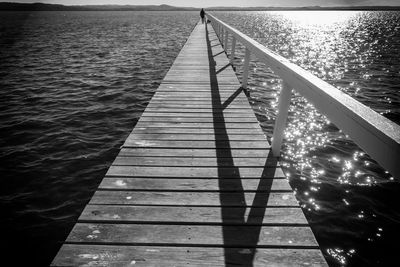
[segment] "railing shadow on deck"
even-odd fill
[[[212,92],[212,104],[214,131],[216,143],[216,155],[217,159],[221,209],[224,248],[225,266],[253,266],[254,259],[267,204],[274,176],[277,163],[277,159],[270,152],[267,159],[256,190],[253,202],[250,206],[246,204],[245,193],[241,179],[239,168],[235,167],[233,156],[231,151],[229,137],[225,124],[223,110],[238,96],[242,89],[240,87],[222,104],[217,77],[216,63],[213,57],[211,41],[209,36],[210,34],[206,26],[206,35],[209,63],[210,84]],[[225,191],[236,191],[236,199],[232,201],[230,194]],[[246,208],[250,209],[246,221]],[[236,207],[232,209],[233,201]]]
[[[218,74],[230,66],[232,65],[229,63],[227,64],[217,71],[216,74]]]
[[[212,56],[214,57],[222,54],[226,52],[223,50],[214,55]],[[211,40],[210,42],[212,42]]]

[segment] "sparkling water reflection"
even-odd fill
[[[311,223],[330,265],[369,266],[384,265],[394,260],[389,255],[392,250],[391,243],[400,237],[397,228],[400,217],[400,213],[397,206],[399,185],[390,174],[381,168],[343,133],[324,116],[317,111],[307,100],[295,93],[292,98],[283,149],[283,165],[290,178],[290,182],[302,207]],[[337,12],[333,11],[311,12],[287,11],[289,12],[220,12],[216,14],[219,18],[248,35],[269,48],[299,65],[397,123],[400,123],[400,63],[397,57],[400,51],[400,12]],[[252,61],[249,82],[251,101],[265,131],[271,136],[281,85],[279,78],[263,63]],[[237,71],[240,77],[244,51],[242,46],[236,54]]]

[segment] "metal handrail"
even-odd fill
[[[279,156],[285,127],[292,89],[294,89],[312,103],[323,114],[346,134],[384,168],[390,172],[394,177],[400,179],[400,126],[374,111],[368,107],[302,68],[292,63],[287,59],[277,54],[241,32],[208,13],[206,14],[226,51],[228,46],[229,36],[232,38],[231,47],[234,51],[237,40],[246,48],[243,72],[242,87],[246,89],[247,83],[250,57],[252,53],[259,60],[268,65],[283,81],[282,91],[279,98],[278,111],[272,139],[272,151],[274,155]],[[230,56],[232,60],[233,51]]]

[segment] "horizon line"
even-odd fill
[[[397,5],[375,5],[377,4],[371,5],[339,5],[331,6],[315,5],[293,6],[250,6],[246,7],[240,6],[216,6],[202,7],[205,9],[212,9],[216,8],[218,9],[222,8],[231,9],[267,9],[271,8],[272,9],[282,9],[305,8],[325,8],[329,9],[340,8],[368,8],[381,7],[396,8],[396,7],[400,8],[400,3]],[[73,5],[65,4],[58,4],[38,2],[25,3],[17,2],[4,1],[0,1],[0,4],[7,4],[30,5],[35,5],[39,4],[53,6],[78,7],[98,7],[100,6],[105,7],[109,6],[118,7],[159,7],[164,6],[176,8],[201,9],[199,7],[185,6],[177,6],[166,4],[153,5],[137,4],[76,4],[71,4]]]

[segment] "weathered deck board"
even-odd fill
[[[243,225],[243,217],[248,225],[299,225],[306,226],[308,223],[301,209],[299,208],[281,208],[275,207],[266,209],[262,208],[249,208],[227,207],[226,209],[230,216],[226,218],[222,218],[219,207],[199,207],[195,208],[191,207],[155,206],[146,206],[100,205],[88,205],[82,213],[80,219],[82,222],[87,221],[93,221],[105,223],[121,222],[128,223],[145,223],[184,224],[203,224],[207,225],[212,224],[223,225],[221,224],[239,225]],[[251,219],[249,216],[251,209],[253,213]]]
[[[129,166],[160,166],[164,166],[187,167],[214,167],[223,166],[227,167],[231,166],[233,160],[234,166],[239,167],[275,167],[277,163],[273,160],[268,160],[262,157],[258,158],[239,158],[241,157],[223,158],[217,159],[213,157],[209,158],[202,158],[194,157],[190,158],[182,157],[162,157],[164,158],[156,157],[142,157],[144,156],[134,157],[118,156],[114,161],[113,165]]]
[[[248,112],[249,110],[241,107],[233,108],[235,107],[230,107],[226,109],[212,109],[210,104],[201,105],[195,104],[190,105],[186,105],[179,103],[170,104],[156,103],[150,103],[147,108],[145,112],[171,112],[194,113],[208,113],[220,115],[223,114],[223,115],[228,114],[235,113],[231,115],[237,115],[236,113]],[[156,106],[155,108],[152,106]]]
[[[140,139],[140,140],[128,138],[125,142],[124,147],[143,147],[166,148],[214,148],[217,140],[225,143],[219,147],[224,148],[231,149],[229,148],[238,149],[262,149],[269,148],[269,144],[265,141],[235,141],[233,140],[229,142],[229,139],[225,139],[222,137],[220,141],[216,136],[216,140],[210,141],[203,141],[197,140],[195,143],[191,140],[187,141],[177,140],[169,141],[171,140],[154,140]]]
[[[291,266],[295,267],[326,266],[325,261],[320,252],[319,249],[267,248],[248,249],[244,248],[199,247],[143,246],[135,246],[89,245],[65,244],[61,249],[59,253],[65,256],[55,258],[54,265],[63,266],[109,266],[113,267],[122,266],[152,266],[156,267],[161,266],[186,266],[207,267],[212,266],[219,267],[248,266],[249,258],[254,258],[252,266],[256,267],[275,266]],[[232,260],[233,263],[226,263],[226,257]]]
[[[157,112],[147,111],[146,114],[143,114],[142,118],[155,117],[161,118],[168,117],[179,117],[184,118],[182,117],[201,118],[214,118],[212,117],[216,115],[215,114],[211,112],[201,112],[195,113],[191,112],[191,113],[182,112],[182,109],[181,112],[161,112],[163,113]],[[223,117],[222,115],[216,118],[242,118],[247,119],[255,115],[253,113],[246,110],[246,112],[234,113],[225,113]]]
[[[151,123],[160,122],[185,122],[183,123],[190,122],[204,122],[208,123],[219,122],[234,123],[238,124],[247,123],[252,123],[253,119],[254,118],[239,118],[233,117],[235,118],[227,117],[207,117],[209,118],[200,117],[194,118],[196,117],[176,117],[158,116],[160,117],[154,116],[146,116],[141,118],[139,121],[142,122],[153,122]]]
[[[155,133],[136,133],[128,137],[134,140],[167,140],[171,141],[175,140],[186,141],[190,140],[192,141],[196,140],[197,141],[215,141],[218,137],[218,136],[210,134],[192,135],[194,134],[183,134]],[[252,136],[253,135],[245,135],[233,134],[228,136],[225,140],[239,141],[248,140],[250,139],[254,141],[261,141],[265,142],[265,136],[260,134]],[[223,138],[225,136],[220,136]]]
[[[271,178],[277,176],[284,176],[279,169],[265,167],[228,167],[224,166],[214,167],[178,167],[164,166],[160,167],[154,166],[126,166],[112,165],[106,174],[108,176],[138,177],[169,177],[173,178],[178,177],[215,178],[235,178],[239,179],[250,178]]]
[[[260,179],[243,179],[239,184],[236,178],[232,179],[225,179],[223,188],[221,188],[218,179],[188,179],[180,178],[182,179],[172,178],[168,179],[162,178],[126,178],[122,177],[116,178],[105,177],[99,187],[99,189],[128,190],[133,190],[142,191],[146,190],[153,191],[212,191],[225,192],[234,191],[238,192],[247,191],[258,191],[262,192],[277,191],[291,191],[291,188],[285,179],[280,179],[264,178],[267,179],[271,179],[271,181],[266,181],[268,184],[271,183],[270,188],[259,188]]]
[[[151,128],[141,127],[137,127],[131,132],[134,133],[167,133],[190,134],[194,134],[198,135],[209,134],[215,133],[215,135],[226,135],[243,134],[247,134],[250,132],[246,129],[211,129],[203,128],[204,129],[197,128],[199,129],[193,128],[195,129],[187,128],[157,128],[153,127]],[[251,131],[256,135],[263,135],[263,133],[261,129],[255,129]]]
[[[102,204],[107,205],[111,204],[136,205],[171,205],[182,206],[186,205],[191,206],[205,206],[228,207],[245,207],[250,206],[263,208],[272,206],[287,207],[294,207],[298,206],[296,199],[291,192],[267,192],[269,193],[259,192],[255,193],[251,192],[246,192],[245,194],[242,192],[194,192],[190,191],[184,192],[171,192],[167,191],[163,192],[155,191],[117,191],[113,190],[109,191],[100,191],[96,191],[89,204]],[[266,182],[264,183],[268,185],[270,183]]]
[[[121,148],[120,152],[80,217],[53,262],[53,266],[97,265],[104,266],[327,266],[317,242],[276,158],[271,156],[269,144],[244,93],[213,30],[198,23],[141,117]]]
[[[102,244],[107,243],[129,244],[136,245],[172,245],[211,246],[234,247],[254,247],[254,239],[258,238],[257,247],[302,247],[315,248],[316,244],[312,233],[309,227],[297,226],[275,226],[241,225],[228,226],[208,225],[175,225],[153,224],[117,224],[95,223],[77,223],[68,238],[66,242],[98,243]],[[224,238],[224,234],[232,235],[232,238],[228,239]],[[241,232],[241,236],[236,234]]]
[[[259,125],[258,124],[250,123],[229,123],[217,122],[215,123],[211,122],[205,123],[189,122],[178,122],[180,121],[172,122],[143,122],[139,121],[137,125],[139,127],[143,127],[152,128],[156,127],[175,128],[197,128],[220,129],[224,129],[228,128],[235,129],[259,129]]]
[[[215,149],[176,149],[142,148],[125,148],[123,147],[118,155],[123,156],[141,156],[146,157],[150,156],[165,157],[185,157],[189,159],[192,157],[217,157],[217,153]],[[253,158],[262,157],[266,158],[268,156],[269,150],[257,150],[235,149],[218,149],[218,157],[220,162],[224,162],[223,158],[228,158],[228,160],[232,158],[238,157],[242,157]],[[282,169],[277,169],[278,172]]]

